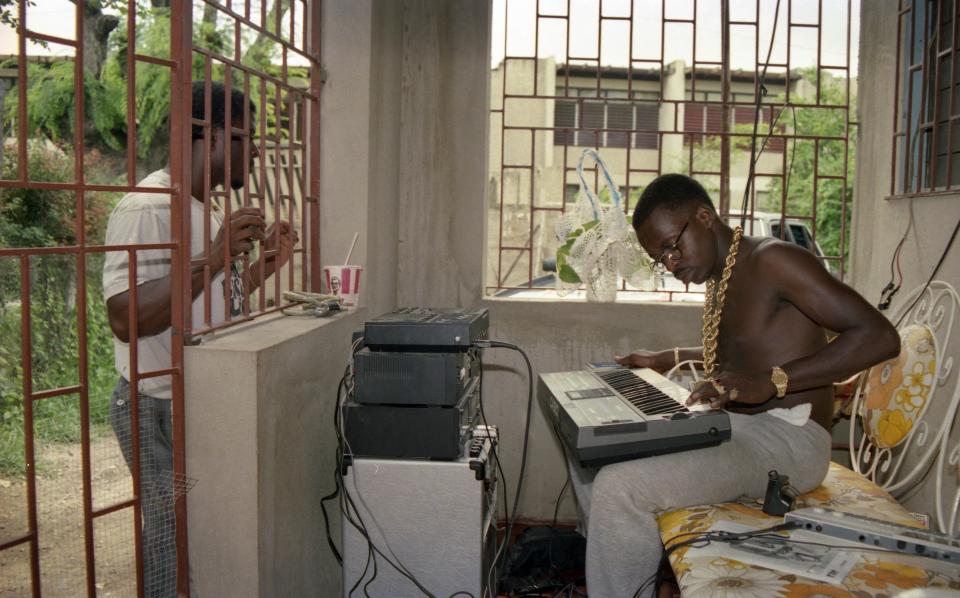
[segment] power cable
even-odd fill
[[[552,527],[556,527],[557,523],[560,504],[566,490],[569,486],[571,482],[571,478],[570,467],[565,446],[561,437],[558,425],[554,425],[554,430],[558,439],[561,444],[561,453],[563,458],[566,475],[565,481],[558,495],[555,506],[552,522]]]
[[[494,556],[492,569],[506,553],[505,547],[509,546],[519,507],[519,499],[521,494],[527,460],[533,393],[533,369],[528,356],[520,347],[511,343],[493,340],[482,340],[475,343],[478,348],[507,348],[520,353],[526,365],[528,377],[528,391],[525,422],[520,467],[512,512],[509,518],[504,540],[498,548]]]
[[[929,287],[946,258],[960,230],[960,219],[958,219],[950,238],[941,255],[936,265],[927,280],[921,292],[917,294],[914,300],[906,310],[901,315],[896,322],[895,327],[899,327],[906,315],[910,313]]]
[[[483,385],[484,371],[482,357],[482,353],[479,348],[472,348],[473,355],[478,366],[478,372],[480,379],[478,387],[478,399],[481,417],[484,426],[489,426],[485,412],[483,398]],[[493,451],[493,456],[498,476],[499,475],[498,486],[502,486],[503,492],[503,500],[504,514],[507,521],[511,520],[508,502],[508,493],[506,479],[501,465],[499,449]],[[490,593],[491,598],[495,596],[496,589],[493,585],[494,580],[492,579],[493,573],[496,569],[496,560],[494,559],[491,563],[485,575],[487,586],[486,590]],[[495,554],[499,553],[499,539],[495,538]],[[492,524],[496,528],[496,518],[494,513]]]
[[[745,227],[746,216],[749,197],[755,174],[755,168],[760,155],[756,151],[757,132],[760,118],[762,101],[768,92],[764,84],[772,53],[779,18],[780,0],[777,0],[771,34],[766,59],[759,79],[755,107],[753,130],[751,138],[751,157],[741,210],[741,228]],[[789,71],[785,76],[785,84],[789,87]],[[772,121],[768,135],[772,135],[774,125]]]

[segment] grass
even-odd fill
[[[60,299],[71,294],[56,290],[62,282],[63,269],[54,269],[58,280],[42,281],[43,269],[38,270],[38,279],[31,286],[31,293],[37,290],[35,303],[31,306],[32,378],[33,392],[79,385],[79,357],[76,309]],[[16,301],[0,305],[0,473],[22,475],[25,470],[25,439],[21,323],[22,308]],[[105,305],[99,290],[99,264],[91,264],[88,283],[87,334],[87,364],[89,415],[92,434],[99,435],[108,429],[109,400],[116,378],[113,360],[112,337],[106,321]],[[33,427],[36,443],[53,442],[79,442],[81,431],[80,394],[73,393],[33,401]]]

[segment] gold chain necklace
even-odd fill
[[[727,287],[737,255],[738,248],[743,232],[741,227],[735,227],[732,240],[719,284],[712,278],[707,281],[703,315],[703,352],[705,377],[711,378],[717,365],[716,357],[718,334]]]

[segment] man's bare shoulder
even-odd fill
[[[806,289],[814,288],[831,289],[835,287],[837,282],[816,257],[806,249],[789,242],[769,237],[758,238],[748,258],[751,274],[771,287],[783,291],[799,287]]]
[[[771,237],[756,238],[756,243],[749,258],[761,269],[781,269],[786,265],[803,268],[814,266],[826,272],[814,255],[808,250],[790,242]]]

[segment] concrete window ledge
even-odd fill
[[[319,499],[332,490],[335,443],[333,421],[336,390],[349,356],[351,332],[362,326],[366,314],[362,309],[327,318],[291,317],[275,314],[208,336],[201,345],[185,348],[185,400],[187,475],[197,481],[188,496],[189,549],[193,590],[200,596],[285,596],[316,595],[317,588],[337,588],[340,572],[327,545]]]

